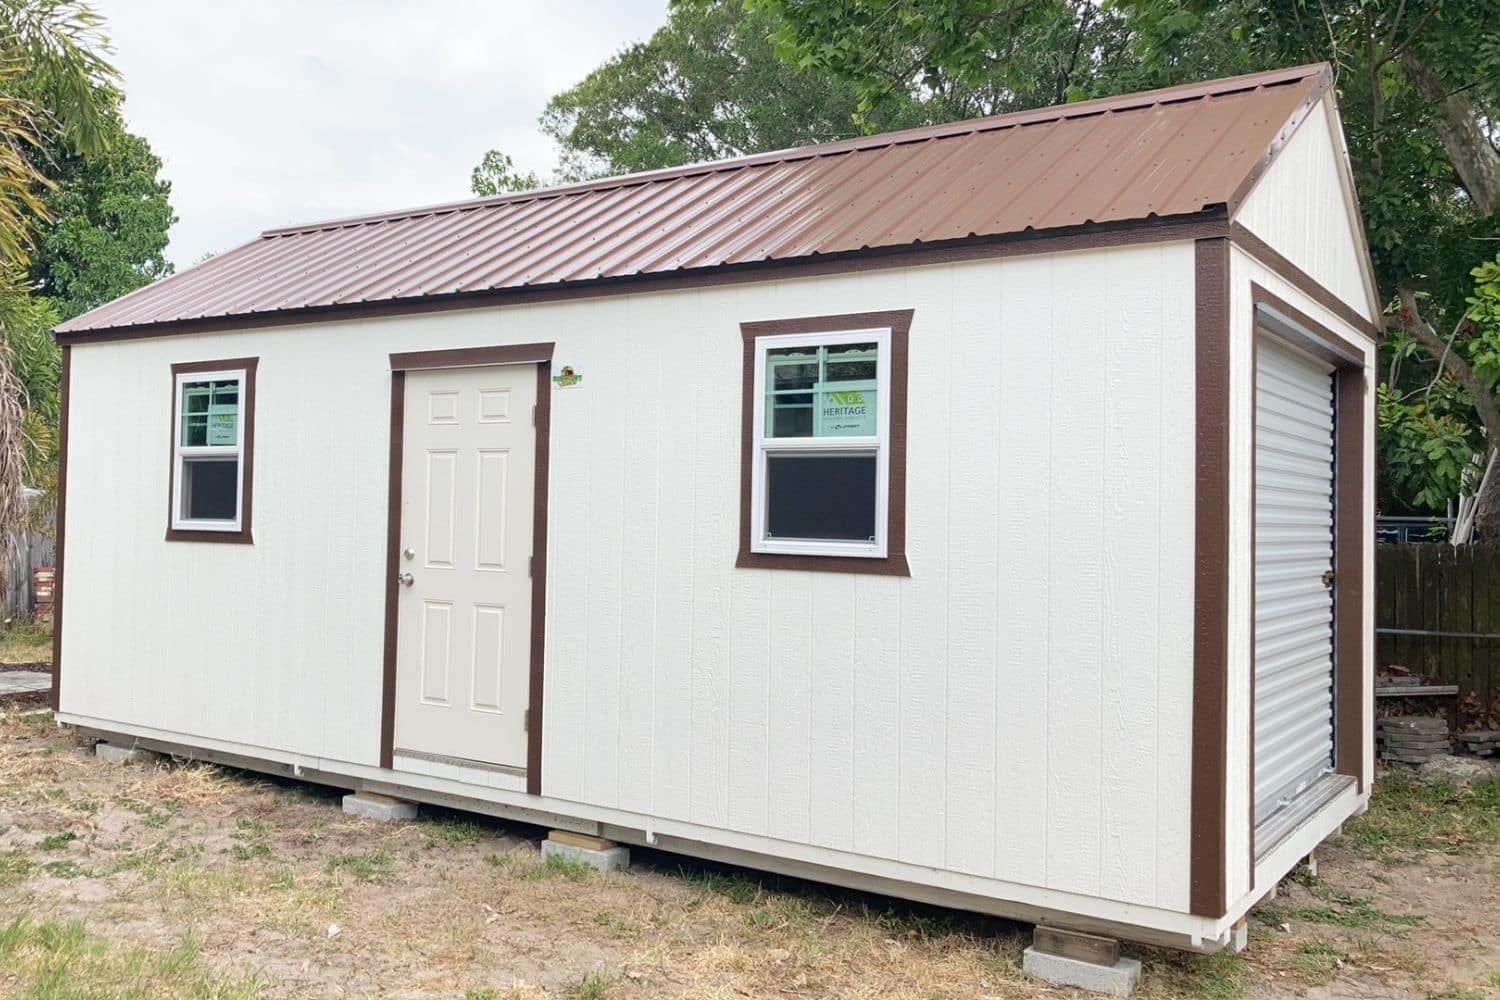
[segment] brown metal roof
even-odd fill
[[[738,265],[1198,213],[1234,201],[1328,84],[1327,66],[1315,65],[537,191],[279,229],[58,326],[59,334],[537,287]]]

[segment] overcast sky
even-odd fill
[[[179,268],[252,238],[264,228],[466,197],[470,170],[491,146],[510,153],[520,168],[548,172],[557,159],[552,144],[537,131],[536,120],[548,97],[571,85],[618,49],[646,37],[666,20],[666,0],[259,0],[251,4],[194,0],[93,0],[107,18],[126,92],[125,117],[162,158],[178,217],[168,254]]]

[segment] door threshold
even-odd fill
[[[393,757],[403,757],[448,765],[457,767],[490,771],[524,778],[527,774],[527,768],[451,756],[432,752],[398,748],[393,749]]]
[[[1256,863],[1260,862],[1306,821],[1356,781],[1352,775],[1333,773],[1322,776],[1286,805],[1255,826],[1253,833]]]

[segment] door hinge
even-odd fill
[[[534,556],[528,556],[528,576],[529,578],[533,576],[534,562]]]
[[[529,708],[524,710],[523,711],[523,732],[529,732]]]
[[[534,428],[536,425],[536,420],[537,408],[535,404],[531,408],[531,424]]]

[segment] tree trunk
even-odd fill
[[[1435,105],[1439,113],[1434,126],[1461,182],[1483,215],[1490,216],[1500,210],[1500,155],[1481,128],[1478,112],[1464,93],[1449,93],[1430,64],[1409,49],[1401,58],[1401,63],[1418,92]]]

